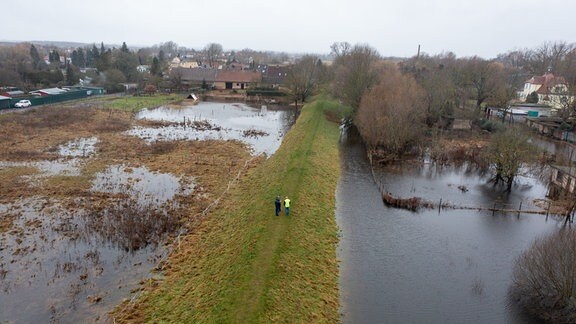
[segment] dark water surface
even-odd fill
[[[340,284],[343,319],[344,323],[530,323],[535,321],[519,313],[515,307],[510,305],[507,297],[514,261],[537,237],[556,231],[561,227],[561,221],[541,215],[492,213],[466,210],[452,210],[446,211],[426,210],[416,213],[384,206],[361,147],[357,141],[351,137],[342,141],[342,173],[337,192],[336,213],[342,236],[339,251],[341,262]],[[520,178],[511,195],[505,195],[498,189],[486,184],[486,178],[460,168],[438,169],[429,165],[422,167],[404,166],[378,172],[377,176],[386,189],[399,196],[418,196],[438,202],[439,198],[462,205],[483,206],[497,204],[504,206],[518,206],[522,201],[524,210],[537,208],[531,202],[537,198],[544,198],[546,191],[544,185],[530,178]],[[457,187],[464,186],[469,190],[465,193]]]

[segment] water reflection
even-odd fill
[[[146,167],[127,167],[123,165],[109,166],[104,172],[97,173],[91,190],[96,192],[119,193],[126,194],[131,197],[136,198],[144,202],[148,199],[153,199],[156,204],[162,204],[174,198],[175,194],[188,195],[194,190],[194,183],[192,179],[182,179],[170,174],[149,171]]]
[[[69,142],[59,146],[59,155],[63,157],[87,157],[96,153],[96,145],[98,142],[98,137],[91,137],[89,138],[80,138]]]
[[[257,108],[238,103],[233,104],[227,103],[202,102],[197,105],[183,108],[162,107],[154,109],[141,111],[136,118],[170,122],[175,124],[159,128],[137,128],[130,130],[128,134],[143,138],[148,141],[193,140],[239,140],[250,145],[255,154],[265,153],[269,156],[279,148],[283,137],[293,122],[293,113],[288,110],[272,110],[264,106]],[[194,127],[194,122],[206,121],[212,127],[202,128]]]
[[[538,136],[533,136],[530,140],[533,144],[542,149],[555,156],[558,160],[576,162],[576,147],[572,144],[566,142],[562,142],[550,139],[546,139]]]
[[[337,192],[336,215],[342,234],[338,257],[342,260],[340,278],[343,319],[344,323],[524,323],[532,321],[508,306],[507,290],[510,284],[514,259],[531,244],[536,237],[555,231],[561,226],[561,221],[539,215],[507,214],[461,210],[442,211],[426,210],[418,213],[385,207],[372,177],[361,146],[354,140],[344,141],[342,153],[343,170]],[[545,194],[545,186],[534,179],[520,179],[521,188],[514,188],[512,195],[505,196],[500,189],[486,184],[486,176],[466,172],[466,168],[438,169],[430,164],[422,167],[404,167],[378,171],[377,176],[391,191],[400,195],[417,196],[432,200],[443,198],[457,203],[478,205],[493,204],[495,198],[512,205],[533,200]],[[471,189],[464,193],[456,187],[462,184]]]

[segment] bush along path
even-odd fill
[[[169,260],[163,281],[150,282],[145,292],[133,304],[120,306],[121,312],[112,315],[117,322],[208,322],[237,323],[304,322],[339,322],[338,264],[336,258],[336,246],[338,242],[338,232],[334,215],[336,186],[340,170],[338,147],[339,129],[337,124],[327,120],[326,116],[342,109],[337,103],[321,99],[305,106],[296,124],[286,136],[279,150],[269,159],[251,170],[224,198],[218,208],[180,242],[180,247]],[[274,216],[274,200],[277,194],[292,200],[290,215]]]

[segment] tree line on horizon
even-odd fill
[[[204,66],[211,67],[215,66],[217,60],[222,59],[224,54],[229,55],[223,58],[231,60],[235,58],[247,60],[250,56],[254,62],[266,64],[271,63],[278,63],[288,59],[288,55],[284,53],[264,52],[247,49],[224,53],[222,45],[215,43],[209,43],[201,50],[187,49],[171,41],[152,46],[140,48],[136,50],[130,49],[125,42],[118,48],[107,46],[103,43],[74,48],[60,48],[54,45],[38,45],[27,43],[22,43],[11,45],[0,45],[0,87],[16,87],[26,91],[46,87],[51,87],[77,84],[80,79],[91,78],[93,85],[105,87],[109,93],[125,90],[121,83],[136,83],[143,88],[147,84],[152,84],[159,87],[168,78],[167,87],[179,87],[177,78],[170,75],[168,67],[171,60],[176,57],[184,57],[192,54],[195,60],[200,61]],[[143,73],[136,70],[139,65],[149,65],[149,72]]]

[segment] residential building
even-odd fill
[[[212,86],[216,80],[216,75],[218,71],[216,69],[198,68],[180,68],[182,67],[173,69],[171,73],[174,75],[179,75],[182,83],[190,87],[201,87],[203,86],[212,87]]]
[[[150,71],[150,66],[148,65],[138,65],[136,68],[139,73],[149,73]]]
[[[171,71],[172,69],[181,68],[186,68],[191,69],[198,68],[199,66],[198,62],[196,60],[187,58],[183,58],[175,57],[175,58],[171,60],[170,67]]]
[[[538,104],[547,104],[553,108],[560,109],[564,108],[566,104],[573,101],[573,96],[570,95],[568,85],[564,77],[556,76],[552,72],[547,72],[541,76],[534,76],[525,82],[524,88],[518,94],[519,99],[525,101],[532,93],[536,93],[538,97]]]
[[[282,85],[289,72],[290,68],[289,66],[281,65],[266,65],[261,68],[263,79],[263,83],[275,87]]]
[[[250,71],[244,71],[224,70],[205,68],[194,68],[190,69],[186,68],[177,68],[172,71],[173,74],[178,74],[181,79],[182,83],[190,87],[200,87],[204,85],[220,90],[241,90],[254,87],[261,83],[262,79],[262,75],[260,72]]]
[[[252,71],[243,71],[223,70],[219,70],[216,76],[216,80],[214,84],[214,88],[221,90],[241,90],[255,87],[262,82],[262,75],[260,72]]]

